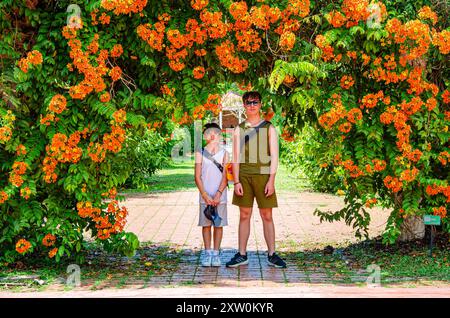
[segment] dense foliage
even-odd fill
[[[449,123],[448,58],[450,44],[446,4],[421,1],[392,1],[371,3],[367,0],[319,1],[300,0],[268,1],[194,0],[189,2],[172,0],[32,1],[5,0],[0,5],[1,40],[0,163],[0,246],[2,260],[11,261],[31,252],[46,253],[57,260],[82,250],[83,233],[88,232],[107,247],[130,254],[137,243],[135,235],[123,232],[127,211],[120,206],[116,188],[127,180],[132,171],[123,148],[128,135],[144,136],[147,129],[157,129],[165,137],[169,120],[183,126],[220,110],[220,84],[236,82],[244,90],[252,87],[264,92],[264,103],[285,118],[281,136],[288,140],[307,123],[320,132],[320,139],[328,146],[323,154],[312,156],[322,168],[343,170],[347,207],[328,218],[344,218],[364,231],[370,219],[365,210],[377,201],[394,208],[385,236],[388,241],[394,241],[405,216],[429,213],[440,214],[448,231],[447,209],[450,198],[448,170]]]

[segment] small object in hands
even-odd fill
[[[222,218],[218,215],[216,207],[211,205],[207,205],[204,211],[204,213],[207,219],[211,220],[214,226],[220,226],[220,225]]]
[[[332,246],[328,245],[324,248],[323,252],[325,255],[329,255],[333,254],[334,248]]]

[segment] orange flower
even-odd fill
[[[204,8],[208,5],[209,1],[207,0],[191,0],[191,4],[192,8],[198,11],[202,10]]]
[[[27,151],[25,146],[22,144],[21,144],[16,147],[16,155],[19,156],[26,155]]]
[[[433,11],[431,9],[429,6],[423,6],[418,12],[418,14],[419,18],[424,19],[429,19],[431,20],[433,25],[434,25],[438,22],[438,18],[437,14]]]
[[[47,247],[53,246],[54,245],[56,241],[56,237],[53,235],[49,233],[50,234],[46,234],[42,240],[42,244]]]
[[[115,66],[110,70],[109,74],[112,80],[115,81],[119,80],[121,78],[122,72],[121,68],[119,66]]]
[[[450,153],[446,151],[439,153],[438,160],[439,160],[441,164],[445,166],[450,160]]]
[[[346,18],[342,13],[333,10],[326,15],[326,17],[329,23],[332,24],[333,27],[338,28],[344,25],[347,19]]]
[[[348,89],[354,85],[354,81],[352,77],[353,76],[349,76],[345,75],[341,78],[340,84],[343,89]]]
[[[16,251],[21,254],[23,254],[27,252],[31,247],[31,243],[28,241],[24,239],[20,239],[16,244]]]
[[[445,206],[441,206],[438,208],[433,208],[433,214],[437,216],[440,216],[442,220],[443,219],[447,216],[447,211]]]
[[[53,96],[48,107],[49,111],[59,114],[63,112],[66,108],[67,103],[66,98],[62,95],[58,94],[54,96]]]
[[[414,167],[413,169],[407,169],[402,172],[400,176],[400,180],[402,181],[411,182],[416,178],[419,172],[419,170],[418,169]]]
[[[18,63],[20,68],[23,72],[27,73],[30,66],[31,65],[37,65],[42,64],[43,59],[42,55],[39,51],[35,50],[28,52],[26,57],[21,59]]]
[[[122,44],[118,44],[114,45],[111,51],[111,57],[115,58],[120,57],[123,53],[123,49],[121,45]]]
[[[57,253],[58,252],[58,248],[54,247],[56,248],[54,248],[51,250],[50,250],[48,254],[49,258],[53,258]]]
[[[395,193],[400,191],[401,190],[403,185],[401,181],[396,177],[388,176],[386,176],[383,181],[384,181],[385,186],[389,189],[390,189]]]
[[[109,102],[111,98],[110,94],[108,93],[110,92],[104,92],[100,97],[100,101],[104,103]]]
[[[0,204],[2,204],[8,200],[8,195],[5,191],[1,191],[0,194]]]
[[[294,46],[296,41],[296,37],[294,33],[289,31],[285,31],[287,32],[282,33],[280,39],[280,46],[284,51],[288,51],[292,50]]]
[[[356,122],[361,120],[362,118],[362,113],[360,109],[358,108],[352,108],[347,114],[347,120],[351,123],[356,123]]]
[[[20,197],[21,195],[24,199],[28,200],[31,194],[31,189],[29,187],[25,187],[20,190]]]
[[[147,0],[135,0],[131,1],[115,0],[101,0],[101,7],[109,11],[113,11],[116,15],[124,14],[137,13],[141,12],[145,7],[147,4]]]
[[[193,75],[195,79],[199,79],[203,78],[205,74],[205,70],[204,67],[200,66],[193,68]]]
[[[123,109],[122,109],[115,111],[112,115],[116,123],[120,124],[126,121],[126,111]]]
[[[350,131],[352,127],[350,123],[348,122],[346,122],[344,123],[340,125],[339,125],[338,129],[342,132],[344,133],[348,133]]]

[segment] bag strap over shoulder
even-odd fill
[[[258,133],[259,129],[268,124],[271,125],[271,122],[269,121],[263,120],[262,123],[261,123],[255,127],[251,127],[254,128],[249,133],[245,134],[243,138],[241,138],[241,142],[240,147],[241,145],[241,151],[245,144],[246,143],[248,143],[250,139],[254,137]]]
[[[211,154],[204,148],[202,148],[202,155],[206,158],[213,162],[220,171],[222,174],[224,169],[222,165],[223,164],[221,164],[215,160]]]

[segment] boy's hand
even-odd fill
[[[216,193],[213,199],[213,205],[216,206],[220,204],[221,197],[221,193],[220,192],[216,192]]]
[[[202,194],[202,196],[204,200],[207,205],[213,205],[213,201],[211,197],[205,193],[203,196]]]
[[[241,183],[236,184],[234,186],[234,190],[235,194],[239,196],[243,196],[243,188]]]
[[[265,193],[266,197],[268,197],[272,195],[275,191],[274,182],[270,180],[269,180],[266,185],[265,188]]]

